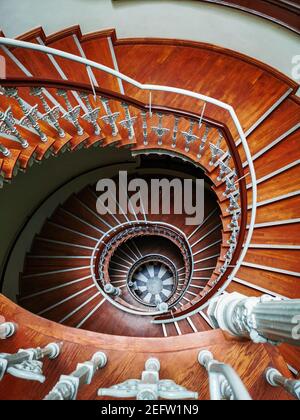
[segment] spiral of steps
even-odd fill
[[[205,217],[201,226],[184,226],[185,215],[175,215],[173,210],[170,215],[143,214],[139,215],[121,211],[116,215],[108,213],[100,216],[97,212],[97,196],[94,186],[90,185],[71,197],[54,212],[34,239],[30,253],[27,254],[23,271],[20,276],[18,301],[21,306],[36,314],[66,325],[93,331],[118,335],[166,336],[196,332],[209,329],[206,314],[198,314],[181,322],[165,327],[151,324],[151,317],[140,317],[139,311],[148,311],[148,306],[153,307],[151,311],[163,302],[169,302],[173,311],[192,306],[191,300],[200,298],[203,291],[215,272],[220,255],[222,239],[222,225],[218,206],[215,195],[208,187],[205,191]],[[121,295],[114,299],[130,308],[136,308],[137,313],[133,315],[114,307],[106,298],[105,286],[110,285],[121,290]],[[141,277],[151,289],[151,281],[147,282],[148,277],[152,278],[163,295],[156,293],[143,295],[142,281],[133,277]],[[113,245],[103,244],[106,233],[110,233],[109,240]],[[137,328],[131,326],[130,322],[135,316],[138,320]],[[111,322],[107,322],[108,313]],[[137,293],[141,286],[141,294]]]
[[[222,109],[194,98],[172,93],[153,91],[152,95],[109,74],[60,57],[17,47],[12,49],[0,44],[1,54],[6,58],[8,79],[1,81],[0,112],[0,183],[4,187],[1,193],[4,200],[6,188],[14,188],[13,181],[20,171],[27,172],[31,166],[64,153],[91,148],[101,157],[107,147],[112,147],[115,153],[124,148],[142,162],[139,177],[148,162],[159,167],[181,166],[187,173],[206,180],[204,221],[198,227],[187,226],[183,216],[123,213],[99,215],[96,210],[97,193],[94,183],[68,197],[45,222],[41,232],[34,232],[30,251],[26,256],[19,282],[18,304],[23,308],[48,320],[81,330],[126,337],[164,337],[203,333],[213,328],[205,310],[201,308],[219,289],[239,261],[251,224],[253,189],[249,164],[240,136],[228,114]],[[234,108],[246,137],[255,170],[257,191],[257,208],[253,234],[245,257],[224,293],[238,292],[248,296],[268,295],[288,299],[299,298],[300,208],[299,181],[300,169],[300,106],[297,84],[275,70],[251,58],[218,47],[185,41],[149,39],[117,39],[114,29],[83,35],[77,26],[49,36],[40,28],[21,36],[19,40],[53,48],[95,61],[143,83],[171,86],[198,92],[229,104]],[[112,240],[129,226],[138,228],[145,229],[141,235],[131,232],[105,254],[104,263],[100,265],[102,236]],[[299,350],[283,344],[279,350],[294,372],[300,372]],[[182,235],[191,254],[187,257],[180,246],[165,236],[166,224]],[[25,107],[36,107],[39,114],[38,127],[30,128],[22,123]],[[104,292],[107,284],[121,292],[115,295]],[[159,304],[173,302],[165,311],[158,310]],[[153,281],[153,288],[142,285],[145,279]],[[17,131],[8,130],[7,119],[13,124]],[[192,267],[190,279],[186,265],[187,258]],[[72,108],[72,119],[63,117]]]

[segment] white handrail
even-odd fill
[[[32,50],[59,57],[82,64],[88,67],[94,68],[114,76],[136,87],[141,90],[152,92],[153,91],[169,92],[197,99],[217,106],[229,112],[239,135],[248,163],[251,178],[252,188],[252,206],[251,219],[249,225],[247,237],[239,259],[235,267],[225,283],[218,291],[216,295],[221,294],[227,287],[236,275],[240,268],[250,246],[254,230],[257,210],[257,182],[255,170],[247,140],[238,118],[232,106],[213,98],[194,92],[184,89],[166,86],[147,84],[143,84],[125,75],[118,71],[103,65],[79,56],[41,45],[8,38],[0,38],[0,44],[9,47],[14,47]],[[165,323],[177,321],[186,317],[194,314],[205,308],[209,304],[207,303],[201,307],[191,312],[187,315],[183,317],[172,318],[171,320],[157,321],[152,321],[155,323]]]

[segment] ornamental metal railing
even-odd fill
[[[206,350],[204,350],[199,353],[198,358],[199,363],[207,370],[209,377],[210,398],[214,401],[223,400],[242,400],[247,401],[252,400],[245,386],[240,378],[233,368],[228,365],[215,360],[212,353]]]
[[[76,90],[76,84],[65,81],[56,82],[29,78],[22,80],[1,80],[2,94],[16,101],[22,112],[21,118],[14,116],[10,108],[0,114],[0,131],[24,148],[28,148],[28,142],[19,131],[19,127],[33,132],[39,137],[41,142],[47,142],[47,135],[39,121],[47,122],[62,139],[66,134],[59,121],[64,120],[75,127],[78,135],[84,134],[81,119],[90,124],[96,136],[100,131],[99,121],[100,111],[99,107],[94,108],[90,102],[89,95],[99,96],[105,114],[100,119],[109,126],[113,137],[118,135],[119,126],[128,131],[128,139],[134,139],[137,118],[130,115],[129,106],[135,106],[141,114],[144,146],[147,147],[149,132],[154,133],[157,137],[157,148],[160,149],[167,136],[171,137],[172,148],[176,149],[179,133],[185,140],[185,151],[189,152],[192,143],[199,142],[199,160],[207,145],[209,132],[212,126],[218,131],[217,141],[209,143],[210,165],[217,167],[219,171],[218,180],[226,183],[225,193],[230,202],[228,213],[232,216],[230,224],[232,231],[229,241],[230,247],[219,275],[212,286],[197,304],[179,314],[161,317],[153,322],[162,323],[178,321],[204,309],[213,295],[222,293],[235,276],[245,257],[252,239],[256,217],[257,199],[257,187],[255,170],[245,134],[233,107],[219,100],[188,90],[172,87],[141,83],[115,70],[82,57],[41,45],[0,37],[0,44],[8,48],[20,48],[60,57],[81,64],[88,70],[91,86],[79,85]],[[149,103],[145,104],[123,95],[103,90],[95,86],[90,75],[90,69],[100,70],[135,87],[140,91],[149,93]],[[152,96],[154,92],[170,93],[198,100],[201,113],[191,113],[152,104]],[[229,114],[239,137],[235,143],[231,133],[225,125],[205,118],[204,111],[207,104],[211,104]],[[245,176],[237,146],[241,142],[246,157],[252,188],[252,200],[250,221],[247,227],[247,195],[245,187]],[[27,103],[18,90],[20,86],[31,87],[31,94],[39,98],[42,103],[43,111],[36,104],[32,106]],[[120,113],[112,110],[110,103],[111,98],[120,101],[126,118],[119,122]],[[173,129],[163,126],[164,115],[174,115]],[[190,119],[189,129],[180,132],[179,127],[180,118]],[[71,90],[76,91],[80,101],[75,107],[67,94]],[[0,153],[7,158],[11,155],[8,147],[0,145]],[[196,126],[205,128],[204,135],[200,138],[195,131]],[[55,98],[48,90],[56,87],[57,94],[64,102]],[[227,144],[226,151],[222,147],[223,138]],[[156,118],[156,126],[151,123],[154,114]],[[47,100],[52,102],[52,109]],[[241,221],[239,226],[239,216]]]

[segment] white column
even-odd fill
[[[251,338],[256,343],[269,343],[274,344],[285,343],[300,346],[300,299],[290,300],[282,300],[265,295],[260,297],[249,297],[236,293],[221,296],[216,298],[211,301],[208,312],[209,317],[215,328],[219,328],[230,333],[232,335]]]

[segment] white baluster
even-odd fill
[[[142,118],[142,122],[143,134],[144,144],[145,146],[148,145],[148,139],[147,122],[147,112],[143,111],[141,113]]]
[[[274,387],[281,387],[284,389],[294,397],[299,400],[300,400],[300,380],[295,380],[286,378],[277,370],[273,368],[269,368],[266,372],[266,379],[269,384]]]
[[[37,104],[30,108],[21,97],[20,97],[16,88],[5,88],[4,91],[7,96],[16,100],[24,114],[24,117],[20,121],[20,125],[25,127],[34,129],[39,136],[42,142],[47,142],[47,137],[40,127],[37,121],[39,120],[38,113],[38,106]]]
[[[106,116],[101,117],[102,120],[111,127],[112,131],[112,136],[115,137],[118,135],[118,130],[116,122],[120,114],[120,112],[118,112],[112,113],[109,103],[109,100],[105,98],[101,98],[101,101],[105,110],[107,114]]]
[[[232,170],[229,166],[229,162],[231,158],[230,154],[224,163],[222,160],[218,160],[219,172],[220,170],[219,175],[217,179],[219,182],[223,180],[225,176],[231,173],[232,171]]]
[[[185,139],[186,144],[185,151],[188,153],[190,150],[190,145],[199,138],[199,137],[193,134],[193,130],[195,125],[196,125],[196,121],[192,120],[190,120],[190,127],[188,132],[181,131],[181,133]]]
[[[223,135],[221,131],[219,130],[218,129],[219,137],[216,145],[212,143],[210,143],[211,158],[210,162],[210,166],[212,166],[216,164],[219,157],[220,159],[225,153],[221,148],[221,143],[223,139]]]
[[[62,344],[52,343],[43,348],[39,348],[27,349],[26,350],[20,349],[17,353],[13,354],[0,353],[0,379],[1,381],[6,373],[7,373],[15,377],[27,380],[37,381],[43,383],[46,379],[43,373],[43,364],[40,360],[46,357],[53,359],[57,358],[60,353],[61,345]]]
[[[46,122],[55,128],[60,138],[64,138],[65,134],[64,130],[60,127],[60,125],[58,121],[60,116],[60,110],[59,106],[55,106],[52,108],[49,106],[43,94],[43,89],[41,88],[32,88],[31,90],[31,94],[38,97],[41,101],[43,105],[45,112],[44,116],[42,114],[41,120],[45,121]]]
[[[152,131],[154,131],[158,137],[158,145],[162,145],[163,143],[163,137],[171,130],[163,127],[163,121],[162,123],[163,115],[164,114],[158,113],[157,114],[158,119],[158,123],[157,127],[152,126]]]
[[[50,392],[43,400],[76,400],[79,388],[83,385],[87,384],[87,385],[91,384],[93,378],[98,369],[105,367],[107,363],[107,357],[105,353],[101,352],[96,352],[90,361],[78,364],[76,370],[69,375],[62,375],[59,380],[59,381]]]
[[[15,323],[9,322],[5,322],[1,324],[0,325],[0,339],[6,339],[11,337],[15,334],[17,330],[17,326]]]
[[[216,360],[214,360],[213,354],[206,350],[199,352],[198,359],[201,366],[205,367],[209,376],[210,396],[212,401],[227,400],[243,400],[245,401],[252,400],[245,386],[238,375],[232,367]]]
[[[179,121],[180,121],[179,117],[175,117],[174,124],[173,132],[172,137],[172,148],[174,149],[176,148],[178,133]]]
[[[202,152],[204,149],[210,132],[212,128],[206,125],[205,131],[200,143],[199,149],[199,153],[198,153],[197,157],[199,160],[202,156]]]
[[[228,197],[230,202],[229,206],[227,210],[227,212],[231,213],[231,212],[240,210],[240,206],[238,202],[239,197],[240,195],[239,193],[235,194],[235,195],[231,193]]]
[[[57,92],[58,96],[61,96],[64,100],[66,104],[67,108],[67,112],[61,117],[73,124],[77,131],[77,134],[80,136],[84,134],[84,131],[79,122],[80,110],[81,110],[80,105],[78,105],[73,108],[69,99],[68,96],[67,92],[61,89],[58,89]]]
[[[9,149],[4,146],[5,145],[0,144],[0,153],[5,157],[10,157],[11,155],[11,153]],[[1,127],[0,129],[1,131]]]
[[[2,133],[14,136],[25,150],[27,148],[29,147],[28,141],[24,139],[16,128],[15,125],[15,120],[12,113],[10,106],[4,113],[0,111],[0,133]],[[3,150],[6,156],[10,156],[10,153],[7,148],[3,149]]]
[[[98,390],[98,396],[108,396],[116,398],[135,398],[138,400],[143,400],[174,399],[198,399],[198,394],[194,392],[189,391],[185,388],[177,384],[172,380],[162,380],[159,378],[160,366],[159,360],[155,358],[149,358],[145,364],[145,369],[142,373],[141,379],[130,379],[122,383],[113,386],[109,388],[102,388]]]
[[[226,185],[226,189],[224,193],[222,194],[226,197],[228,197],[229,194],[236,191],[237,189],[235,181],[235,178],[237,177],[233,176],[232,178],[228,176],[226,176],[225,179]]]
[[[88,122],[92,125],[94,129],[94,133],[96,136],[100,135],[101,131],[100,127],[97,121],[99,117],[100,109],[100,107],[93,109],[89,100],[89,95],[81,92],[80,96],[84,101],[88,111],[86,114],[84,114],[82,118]]]
[[[124,120],[118,123],[127,130],[129,134],[129,139],[132,140],[134,139],[135,135],[134,126],[136,122],[137,118],[136,116],[132,117],[131,117],[128,104],[124,102],[121,104],[125,111],[125,120]]]
[[[104,287],[104,291],[108,294],[114,296],[121,296],[122,293],[120,288],[118,288],[114,287],[111,283],[106,283]]]

